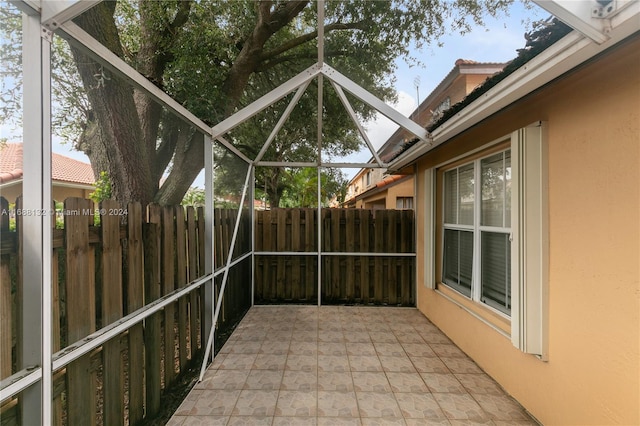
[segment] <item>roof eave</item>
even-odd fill
[[[411,164],[431,150],[513,103],[628,37],[639,30],[635,19],[640,13],[640,1],[633,6],[626,9],[624,18],[619,19],[619,25],[610,33],[611,37],[607,42],[600,44],[595,43],[577,31],[573,31],[555,43],[525,64],[437,128],[432,130],[432,143],[419,142],[389,163],[389,171],[397,171]]]

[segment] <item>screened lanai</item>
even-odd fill
[[[356,228],[354,215],[333,216],[323,210],[322,174],[335,169],[385,168],[353,106],[357,103],[380,113],[420,140],[418,143],[433,144],[426,130],[362,87],[356,79],[341,73],[339,63],[325,58],[324,1],[315,2],[317,23],[317,57],[313,65],[214,124],[202,121],[73,21],[100,1],[26,1],[2,3],[3,12],[16,22],[20,57],[12,58],[22,64],[16,78],[21,80],[22,201],[17,201],[14,214],[19,233],[9,233],[9,216],[2,215],[2,369],[0,378],[2,424],[136,424],[148,420],[160,409],[161,395],[189,368],[199,370],[199,380],[205,383],[242,350],[216,347],[216,334],[222,321],[237,321],[229,304],[232,299],[242,313],[252,309],[229,343],[256,340],[263,346],[299,323],[300,331],[322,330],[319,321],[334,318],[343,340],[328,343],[343,344],[350,334],[353,342],[381,348],[393,334],[396,343],[409,345],[422,363],[437,353],[452,364],[423,366],[416,374],[454,372],[481,374],[444,336],[414,308],[391,314],[378,308],[326,307],[323,298],[325,283],[340,275],[338,269],[366,262],[373,278],[394,279],[396,270],[415,282],[413,242],[393,247],[381,244],[369,250],[364,244],[345,244],[341,235]],[[70,58],[57,56],[51,46],[55,43],[69,43],[77,60],[91,62],[96,94],[116,83],[125,88],[119,98],[99,97],[91,102],[104,102],[104,109],[126,107],[126,92],[152,106],[164,120],[173,122],[181,135],[200,145],[204,157],[205,200],[203,209],[172,209],[132,202],[125,206],[107,201],[97,205],[76,198],[66,200],[61,214],[52,208],[52,140],[60,136],[59,123],[52,121],[52,110],[75,109],[64,93],[52,91],[52,76],[64,75]],[[316,179],[316,208],[307,209],[304,216],[264,216],[259,223],[255,203],[257,168],[313,169]],[[289,297],[314,307],[278,306],[255,310],[257,263],[299,265],[296,281],[309,289],[307,297]],[[301,98],[312,96],[318,101],[308,123],[316,137],[298,141],[305,146],[308,157],[267,160]],[[371,162],[344,163],[323,142],[331,124],[330,112],[350,118],[362,145],[371,151]],[[308,237],[301,235],[287,243],[257,244],[256,227],[264,217],[285,223],[301,223],[304,219]],[[235,133],[241,127],[274,123],[257,153],[236,143]],[[284,279],[287,269],[269,273],[266,265],[260,274],[264,281]],[[380,356],[399,357],[409,346],[387,347],[388,353]],[[214,184],[216,175],[227,175],[230,181],[222,192]],[[413,389],[416,392],[448,385],[432,380]],[[145,159],[144,152],[118,150],[114,155]],[[391,305],[413,306],[411,290]],[[334,91],[341,105],[325,105],[327,91]],[[387,333],[364,343],[355,333]],[[511,400],[512,408],[521,421],[531,421],[521,408]],[[412,220],[397,226],[416,237]],[[395,270],[376,260],[400,259]],[[373,409],[379,402],[356,398],[354,400]],[[489,381],[478,384],[500,394],[500,389]],[[323,244],[323,233],[343,242]],[[380,240],[398,238],[394,232],[379,234]],[[398,374],[389,388],[404,387]],[[56,219],[64,222],[64,233],[56,227]],[[369,232],[358,219],[360,235]],[[112,120],[116,133],[123,123]],[[251,337],[251,327],[262,337]],[[171,173],[187,172],[175,166]],[[360,272],[360,282],[370,278]],[[341,267],[330,263],[338,257]],[[213,354],[222,354],[217,364]]]
[[[325,232],[320,218],[322,214],[322,172],[337,168],[381,168],[386,166],[378,157],[352,104],[359,101],[378,111],[428,144],[427,132],[327,63],[324,57],[324,25],[318,25],[317,62],[290,79],[213,126],[204,123],[72,21],[99,2],[24,2],[2,6],[18,22],[23,66],[16,79],[22,79],[23,143],[23,197],[17,206],[20,243],[16,243],[21,284],[7,295],[11,301],[2,307],[12,321],[2,321],[14,343],[4,345],[1,398],[6,418],[25,424],[49,424],[59,422],[62,415],[71,425],[97,421],[84,404],[92,405],[91,381],[104,382],[102,421],[106,424],[121,423],[123,402],[109,403],[108,390],[121,384],[120,344],[124,336],[143,339],[171,315],[177,315],[179,324],[190,326],[188,333],[176,331],[176,339],[185,339],[187,354],[179,353],[180,371],[186,359],[195,361],[197,345],[204,349],[201,377],[216,350],[213,338],[230,282],[244,281],[229,297],[244,298],[248,308],[254,301],[255,282],[254,264],[258,258],[288,258],[318,269],[303,276],[307,287],[314,287],[305,301],[321,306],[323,267],[326,257],[361,258],[388,257],[413,258],[412,246],[392,252],[361,253],[353,246],[347,250],[338,245],[324,247],[319,237],[310,237],[302,248],[296,243],[288,249],[279,246],[255,248],[254,238],[255,169],[275,167],[313,169],[317,176],[317,208],[307,210],[310,234]],[[53,123],[51,110],[73,108],[59,92],[52,92],[52,79],[66,73],[64,57],[56,56],[53,43],[70,43],[78,60],[93,62],[96,92],[117,82],[157,108],[203,145],[206,201],[192,229],[193,212],[175,213],[153,206],[145,213],[140,205],[93,204],[66,200],[62,219],[67,232],[75,226],[79,237],[59,236],[59,230],[50,227],[52,191],[51,140],[59,136],[58,123]],[[301,141],[311,154],[304,160],[264,161],[302,96],[316,96],[318,112],[329,109],[323,103],[325,91],[334,90],[341,102],[341,113],[349,117],[372,156],[371,163],[344,163],[330,154],[323,143],[323,134],[332,121],[325,114],[314,112],[309,124],[315,129],[316,140]],[[234,144],[234,130],[243,125],[256,125],[265,113],[279,116],[259,152],[249,153]],[[139,218],[166,228],[171,220],[186,219],[186,242],[181,240],[179,229],[174,245],[187,244],[187,257],[170,260],[163,231],[146,224],[142,233],[133,230]],[[134,386],[128,389],[127,417],[133,422],[141,418],[142,408],[159,403],[147,386],[145,403],[140,401]],[[131,346],[126,355],[137,358],[148,367],[162,362],[148,357],[154,346],[146,346],[144,357]],[[223,196],[216,193],[213,173],[228,174],[232,181]],[[154,271],[136,272],[135,263],[150,263],[156,254],[160,259]],[[224,217],[214,214],[216,204],[231,201],[236,205]],[[121,268],[124,261],[130,272],[110,283],[109,269]],[[96,213],[99,217],[103,236],[84,226]],[[157,253],[138,249],[138,244],[157,237]],[[66,254],[64,286],[58,286],[60,257]],[[125,381],[136,382],[135,364],[128,364]],[[317,22],[324,23],[324,3],[317,2]],[[173,380],[163,360],[162,386]],[[216,219],[224,223],[224,239],[216,233]],[[102,245],[97,250],[87,241],[100,237]],[[96,284],[102,299],[92,306]],[[102,367],[95,368],[96,351],[101,352]],[[145,284],[135,291],[135,281],[152,281],[155,285]],[[157,342],[157,348],[170,353],[169,345]],[[121,247],[117,242],[124,231],[127,244]],[[165,326],[163,340],[174,337]],[[176,271],[191,266],[186,277]],[[60,403],[61,387],[68,403]],[[184,303],[192,310],[185,314]],[[200,311],[202,324],[196,325]],[[127,232],[118,223],[126,223]]]

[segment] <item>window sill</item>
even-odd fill
[[[459,306],[506,337],[510,339],[511,331],[511,319],[502,314],[483,304],[470,299],[441,283],[439,283],[435,291],[453,303]]]

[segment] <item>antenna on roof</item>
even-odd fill
[[[414,87],[416,88],[417,98],[417,106],[419,109],[420,101],[419,93],[420,81],[420,76],[416,76],[414,79],[413,84],[414,82]]]

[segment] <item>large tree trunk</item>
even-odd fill
[[[204,138],[201,132],[195,132],[191,135],[188,134],[188,130],[186,129],[179,135],[172,168],[168,177],[160,189],[157,193],[154,201],[162,205],[168,205],[179,204],[192,183],[204,167]]]
[[[84,133],[82,142],[91,158],[97,173],[104,171],[108,173],[111,181],[113,197],[123,203],[138,201],[145,203],[151,202],[158,185],[152,181],[149,165],[152,164],[144,137],[143,128],[135,101],[134,89],[77,49],[72,48],[72,52],[89,99],[96,124],[89,123]],[[120,42],[113,18],[115,2],[103,2],[86,12],[78,18],[78,23],[95,38],[117,54],[122,55]]]
[[[155,201],[165,205],[179,203],[193,181],[203,168],[203,135],[193,135],[185,139],[185,131],[175,133],[165,121],[161,106],[144,94],[138,91],[83,54],[80,50],[71,48],[91,105],[93,118],[88,124],[78,145],[87,153],[97,173],[108,172],[112,185],[112,196],[122,203],[135,200],[144,203]],[[231,115],[240,101],[250,77],[265,59],[263,53],[265,44],[270,37],[286,25],[306,7],[308,0],[276,3],[270,1],[256,2],[258,18],[254,29],[244,42],[240,53],[232,65],[222,90],[227,100],[225,107],[226,116]],[[136,61],[139,71],[157,85],[162,88],[162,77],[167,65],[172,59],[170,49],[175,31],[187,21],[191,2],[179,2],[174,19],[159,26],[151,19],[161,5],[154,2],[139,1],[141,42]],[[76,18],[76,22],[91,35],[119,56],[124,57],[114,18],[115,2],[103,2]],[[269,195],[272,205],[278,205],[282,190],[276,181]],[[173,162],[171,171],[159,190],[158,182],[171,158]],[[158,147],[160,122],[164,125],[162,141]]]

